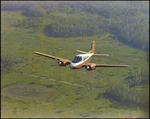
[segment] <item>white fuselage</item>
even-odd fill
[[[75,68],[81,65],[90,59],[94,53],[90,53],[88,54],[82,54],[76,55],[74,59],[70,62],[70,66],[71,68]]]

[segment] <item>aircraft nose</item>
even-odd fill
[[[71,61],[70,63],[70,67],[73,68],[73,65]]]

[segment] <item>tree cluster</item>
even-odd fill
[[[148,88],[144,88],[145,84],[149,84],[149,69],[147,69],[136,67],[137,68],[133,71],[131,71],[129,76],[124,79],[125,81],[112,84],[110,84],[110,87],[109,87],[104,95],[108,96],[113,99],[116,100],[123,102],[133,103],[136,104],[140,105],[145,106],[147,105],[148,101],[149,100],[147,96],[149,93],[149,92]]]
[[[32,16],[37,17],[46,17],[50,11],[58,11],[62,13],[66,13],[67,17],[64,18],[58,17],[58,19],[54,18],[52,23],[47,25],[45,28],[44,33],[50,36],[57,37],[67,37],[86,36],[90,36],[100,34],[103,32],[110,32],[116,35],[117,39],[125,43],[130,44],[133,46],[139,47],[148,51],[149,45],[149,9],[148,2],[137,1],[113,2],[115,1],[109,2],[111,1],[89,2],[67,2],[63,1],[55,2],[51,1],[37,2],[19,2],[5,1],[3,2],[2,3],[2,10],[23,10],[24,15]],[[92,18],[86,17],[82,18],[78,17],[74,18],[69,17],[69,14],[78,13],[79,15],[81,11],[86,13],[91,14],[99,15],[99,17],[92,16]],[[103,20],[101,19],[99,18],[103,18]]]
[[[146,106],[148,102],[148,100],[149,100],[147,96],[149,93],[150,92],[146,89],[141,90],[141,87],[140,90],[137,88],[130,88],[128,83],[120,83],[122,82],[110,85],[110,88],[108,89],[104,95],[108,96],[113,99],[118,101],[132,103],[139,105]]]
[[[47,15],[46,10],[43,8],[39,6],[33,6],[31,7],[24,12],[23,14],[29,16],[39,17],[43,17]]]
[[[107,29],[107,25],[106,22],[108,21],[104,21],[99,17],[95,18],[86,16],[87,17],[72,18],[70,17],[66,18],[60,17],[56,17],[54,18],[52,23],[49,25],[45,27],[44,32],[47,36],[54,37],[68,37],[85,36],[89,36],[98,35],[102,34],[105,29]]]
[[[150,69],[146,69],[142,68],[141,69],[137,67],[132,73],[131,71],[129,76],[125,78],[126,83],[130,84],[129,85],[129,87],[132,87],[130,88],[137,86],[145,84],[149,84],[149,72],[148,74],[149,70]]]
[[[43,26],[43,18],[36,17],[38,18],[34,17],[31,17],[26,19],[20,20],[18,20],[14,25],[18,27],[29,28],[35,28],[35,29],[40,27]]]

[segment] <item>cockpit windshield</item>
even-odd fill
[[[80,56],[75,56],[75,57],[72,61],[73,63],[77,63],[81,61],[82,59],[82,57]]]

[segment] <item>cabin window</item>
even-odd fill
[[[90,56],[85,56],[84,55],[83,60],[85,60]]]
[[[75,57],[72,61],[73,63],[77,63],[81,61],[82,61],[82,57],[80,56],[75,56]]]

